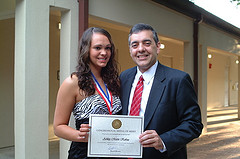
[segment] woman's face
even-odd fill
[[[111,54],[111,46],[110,42],[106,36],[100,33],[93,33],[91,43],[89,56],[90,58],[90,67],[92,71],[94,70],[98,70],[98,71],[102,69],[102,68],[106,66],[110,58]]]

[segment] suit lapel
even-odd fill
[[[154,113],[156,108],[157,108],[158,104],[160,101],[165,88],[165,84],[162,82],[164,81],[166,77],[165,78],[164,68],[159,62],[158,65],[154,78],[154,79],[150,93],[146,108],[144,116],[144,128],[145,130],[150,121]]]
[[[120,85],[124,88],[122,88],[124,93],[124,95],[122,95],[122,105],[123,105],[122,109],[122,113],[126,115],[128,114],[128,109],[129,101],[130,93],[132,86],[132,84],[136,74],[136,69],[132,69],[134,70],[130,72],[127,77],[124,78],[126,78],[126,82]]]

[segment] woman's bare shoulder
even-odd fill
[[[78,89],[79,89],[78,84],[78,79],[76,75],[72,75],[72,76],[67,77],[62,83],[60,87],[60,89],[62,89],[72,91]]]
[[[64,84],[71,86],[75,86],[78,85],[78,79],[76,75],[73,75],[68,77],[63,81],[63,85]]]
[[[76,101],[77,102],[78,102],[85,98],[87,96],[84,96],[84,92],[79,88],[78,82],[78,78],[77,76],[73,74],[72,76],[67,77],[64,81],[62,85],[67,89],[66,91],[72,94],[74,94]]]

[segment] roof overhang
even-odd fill
[[[193,3],[188,0],[152,0],[152,1],[171,9],[183,14],[197,21],[200,21],[230,34],[238,37],[239,39],[240,37],[240,28],[237,27],[233,25],[214,15],[200,7],[199,7]]]

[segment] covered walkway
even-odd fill
[[[191,159],[240,159],[240,120],[236,118],[238,118],[237,113],[238,109],[237,106],[232,106],[228,107],[214,108],[208,110],[207,114],[208,132],[201,136],[200,138],[196,139],[189,144],[188,145],[188,158]]]

